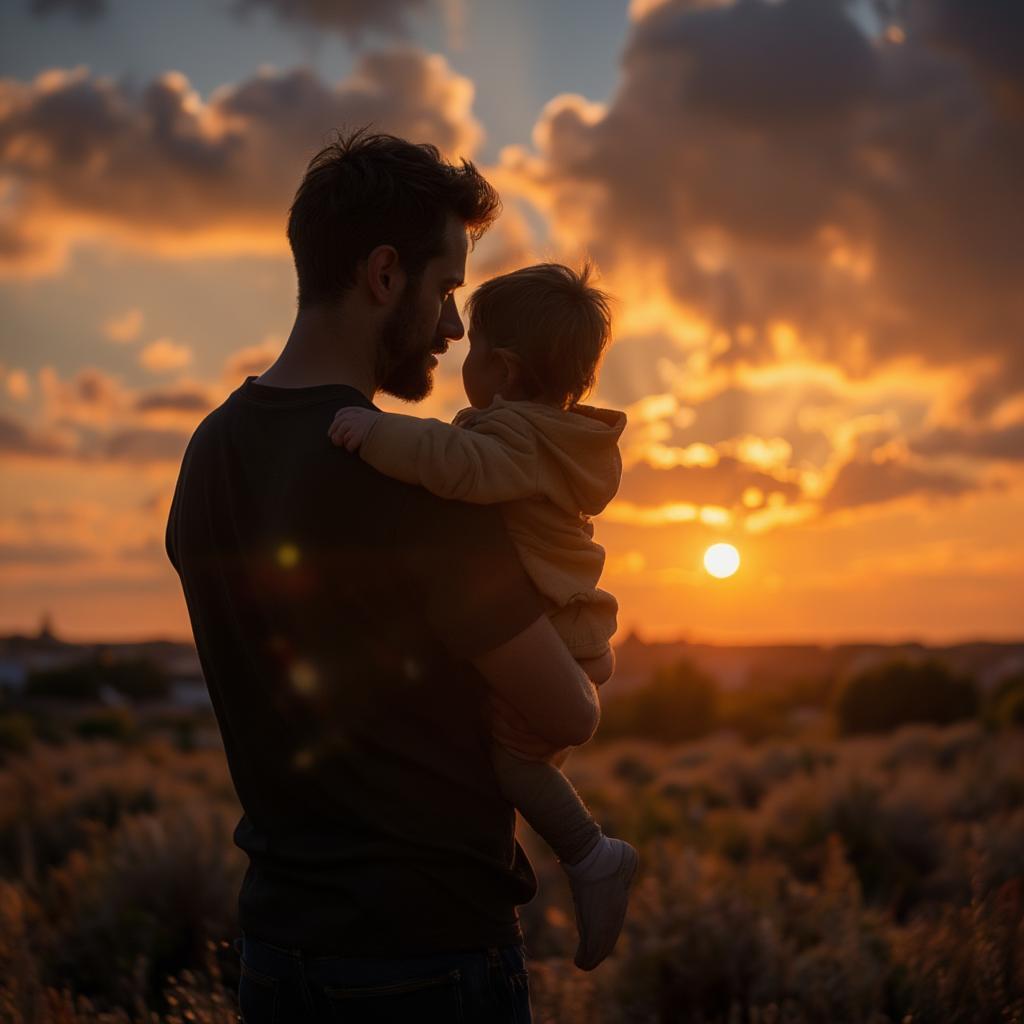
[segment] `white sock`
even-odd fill
[[[613,840],[603,834],[595,845],[581,860],[574,864],[563,863],[562,867],[576,879],[595,880],[608,877],[618,870],[622,857],[622,841]]]

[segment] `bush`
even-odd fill
[[[717,690],[713,681],[686,660],[656,672],[650,683],[642,689],[610,701],[605,707],[598,735],[603,739],[633,736],[669,743],[686,741],[704,736],[712,730],[717,720]]]
[[[128,712],[120,709],[95,714],[84,717],[76,724],[75,731],[80,738],[87,739],[105,739],[120,742],[126,742],[136,737],[138,731],[134,717]]]
[[[63,668],[36,671],[29,674],[25,691],[27,696],[93,702],[98,700],[102,684],[92,664],[88,662],[84,662]]]
[[[986,710],[986,721],[996,728],[1014,726],[1019,727],[1024,726],[1024,671],[1013,675],[1001,682],[990,696]]]
[[[97,701],[107,686],[128,698],[142,701],[166,698],[170,691],[170,681],[161,666],[145,658],[116,660],[100,655],[73,665],[31,673],[25,689],[29,696],[58,698],[81,701]]]
[[[32,720],[27,716],[20,714],[5,714],[0,716],[0,763],[7,754],[19,754],[27,752],[31,745],[34,737],[34,730]]]
[[[953,674],[939,662],[929,661],[918,664],[895,662],[869,669],[850,679],[838,698],[836,712],[840,732],[844,735],[887,732],[909,723],[931,723],[943,725],[974,716],[978,710],[978,694],[973,681]]]

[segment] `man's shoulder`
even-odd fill
[[[212,438],[225,429],[232,410],[237,401],[237,391],[231,393],[218,405],[206,413],[194,430],[190,442],[190,446],[203,443]]]

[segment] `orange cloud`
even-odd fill
[[[969,493],[976,475],[940,465],[941,458],[1015,461],[1022,417],[996,422],[1006,403],[1024,395],[1024,294],[1019,285],[1024,239],[1005,212],[1018,206],[1024,151],[1017,143],[1024,109],[999,101],[1007,88],[1024,93],[1004,44],[1019,27],[1010,9],[914,4],[899,48],[869,37],[840,4],[656,0],[634,3],[619,87],[606,106],[567,94],[550,101],[536,125],[532,148],[508,147],[497,180],[549,219],[552,236],[566,255],[586,251],[596,258],[623,307],[598,393],[612,403],[632,405],[650,394],[671,394],[690,421],[682,424],[674,412],[631,422],[625,441],[632,458],[667,461],[702,444],[799,485],[813,503],[830,492],[829,508],[885,495]],[[921,456],[880,470],[870,451],[896,441]],[[784,521],[778,510],[755,521]]]
[[[180,72],[166,72],[139,90],[81,69],[47,71],[29,83],[0,79],[0,193],[10,214],[0,225],[0,269],[24,273],[60,267],[69,245],[78,240],[101,239],[165,253],[283,251],[282,218],[308,160],[336,128],[373,123],[378,129],[437,144],[448,155],[472,155],[483,133],[472,114],[473,84],[450,69],[443,57],[408,48],[363,55],[350,77],[332,85],[305,68],[283,73],[268,69],[241,83],[222,87],[203,100]]]
[[[123,344],[130,343],[138,339],[142,326],[144,317],[141,309],[133,308],[109,318],[103,324],[103,332],[110,341]]]
[[[282,343],[269,335],[261,343],[238,350],[229,357],[224,364],[223,377],[226,382],[236,386],[249,376],[257,376],[267,369],[277,357],[282,347]]]
[[[28,374],[22,369],[6,369],[0,364],[0,380],[6,393],[17,402],[25,402],[31,395],[32,388]]]
[[[68,465],[84,462],[113,470],[120,465],[172,467],[179,462],[189,437],[199,420],[226,394],[221,387],[185,379],[159,388],[137,390],[124,385],[119,378],[89,366],[69,378],[62,378],[52,367],[44,367],[37,375],[41,400],[26,419],[0,414],[0,459]]]
[[[190,348],[186,345],[175,342],[168,338],[162,338],[148,344],[139,354],[139,364],[151,372],[160,373],[180,369],[190,364],[192,360],[192,353]]]

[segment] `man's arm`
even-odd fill
[[[569,652],[545,614],[511,639],[493,649],[471,659],[491,688],[496,699],[521,718],[523,729],[533,732],[557,747],[576,746],[585,743],[596,730],[601,715],[594,685]]]

